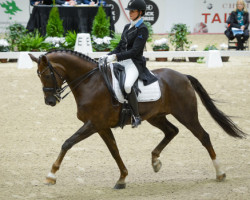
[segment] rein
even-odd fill
[[[112,97],[116,100],[118,101],[118,99],[116,95],[114,90],[113,89],[112,84],[112,80],[110,78],[108,71],[107,58],[102,59],[101,57],[99,60],[99,64],[98,66],[102,76],[105,82],[107,87],[110,92]]]
[[[81,84],[81,82],[85,80],[95,72],[99,69],[97,68],[95,68],[93,69],[87,73],[82,76],[81,76],[75,80],[74,80],[67,85],[65,86],[61,89],[62,91],[61,93],[68,87],[78,81],[79,81],[78,84],[77,84],[73,87],[72,88],[69,92],[64,95],[61,99],[63,99],[70,93]]]

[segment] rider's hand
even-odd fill
[[[110,55],[107,57],[107,62],[109,63],[116,60],[116,55],[114,54]]]
[[[99,57],[101,58],[100,59],[104,60],[104,59],[108,57],[108,55],[103,55]]]

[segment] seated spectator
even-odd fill
[[[43,5],[43,3],[44,5],[43,0],[30,0],[30,5],[32,6],[39,5]]]
[[[237,40],[237,50],[243,50],[244,48],[244,42],[248,40],[249,36],[249,32],[248,28],[249,24],[249,14],[246,7],[246,2],[245,4],[244,0],[237,0],[237,6],[235,10],[231,12],[230,18],[228,30],[225,31],[225,33],[230,40],[234,39],[235,36]],[[237,28],[240,30],[242,30],[242,33],[240,34],[233,35],[232,28]]]
[[[98,3],[98,0],[83,0],[81,1],[85,4],[94,5]]]
[[[73,6],[79,4],[81,4],[82,0],[55,0],[55,4],[60,5],[69,5]],[[31,6],[40,5],[51,5],[53,4],[53,0],[30,0],[30,4]]]
[[[102,0],[81,0],[83,4],[94,5],[98,5],[96,4],[100,5],[101,4],[106,5],[106,2]]]

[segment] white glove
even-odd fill
[[[109,63],[116,60],[116,55],[114,54],[110,55],[107,57],[107,62]]]

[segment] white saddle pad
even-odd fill
[[[138,86],[141,91],[138,96],[138,102],[145,102],[156,101],[161,97],[161,93],[159,83],[160,82],[156,81],[150,85],[144,86],[143,82],[140,79],[138,82]],[[124,101],[127,101],[124,97],[121,91],[118,81],[115,76],[113,70],[113,65],[111,62],[110,67],[112,74],[112,80],[113,88],[118,99],[118,100],[120,103],[124,103]]]

